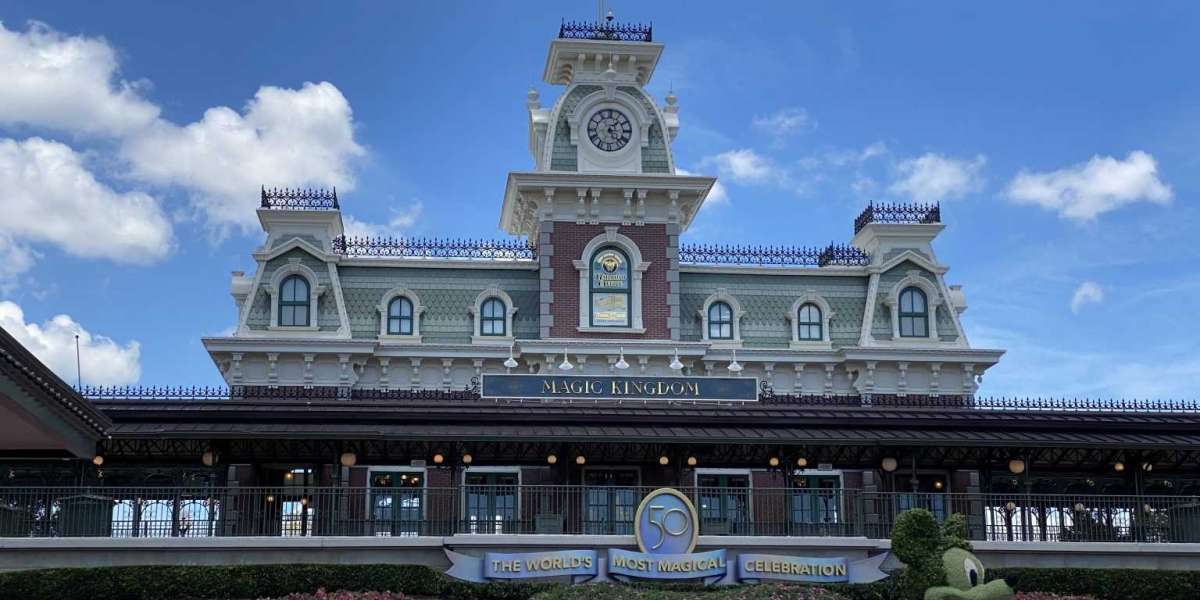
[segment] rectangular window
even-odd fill
[[[590,469],[585,472],[584,482],[585,486],[584,508],[585,512],[584,530],[587,535],[632,535],[634,531],[634,517],[640,498],[637,488],[638,480],[638,471],[624,469]]]
[[[371,487],[371,513],[373,532],[375,536],[421,536],[426,528],[423,509],[424,501],[423,473],[419,471],[401,471],[372,471],[370,483]]]
[[[627,326],[629,322],[629,295],[625,293],[610,293],[592,292],[592,325],[597,327],[620,326]]]
[[[514,473],[473,473],[467,472],[464,487],[466,515],[466,532],[484,534],[516,533],[518,526],[517,501],[518,487],[518,475]]]
[[[844,525],[841,513],[842,499],[839,477],[835,475],[819,476],[804,476],[798,475],[792,477],[790,483],[790,535],[826,536],[831,535],[849,535],[841,529]]]
[[[699,513],[701,534],[718,535],[747,535],[750,530],[749,508],[750,498],[750,488],[749,475],[705,474],[697,474],[697,497],[699,501],[697,508]]]

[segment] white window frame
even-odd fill
[[[421,343],[420,324],[421,316],[425,309],[416,293],[406,288],[397,287],[386,292],[377,308],[380,314],[380,325],[379,340],[384,341],[406,343]],[[412,334],[388,334],[388,312],[391,302],[400,297],[408,299],[412,305],[412,315],[413,321]]]
[[[740,324],[745,312],[737,298],[730,294],[726,288],[718,288],[715,293],[709,296],[698,311],[702,324],[702,340],[710,344],[710,347],[719,349],[726,348],[742,348],[742,341]],[[711,339],[709,328],[709,309],[715,302],[725,302],[730,306],[732,314],[732,339]]]
[[[643,260],[640,250],[633,240],[619,233],[617,226],[605,226],[605,233],[596,236],[586,244],[579,259],[572,261],[578,273],[579,283],[579,319],[576,331],[591,333],[645,333],[642,310],[642,288],[643,276],[651,264]],[[630,262],[630,327],[591,327],[590,271],[592,259],[596,252],[606,246],[613,246],[624,251]]]
[[[265,290],[271,299],[271,313],[268,330],[273,331],[319,331],[319,311],[318,300],[325,290],[325,286],[320,284],[317,274],[309,267],[301,263],[301,258],[293,257],[286,263],[275,270]],[[298,275],[305,279],[308,284],[310,293],[309,306],[309,326],[284,326],[279,324],[279,294],[282,281],[292,275]]]
[[[892,330],[892,343],[917,343],[940,342],[940,337],[937,328],[937,309],[942,303],[942,297],[934,283],[921,276],[920,270],[908,270],[906,276],[891,287],[885,301],[891,314]],[[928,337],[901,337],[899,323],[899,297],[902,291],[910,287],[916,287],[922,290],[926,296],[928,319]]]
[[[810,290],[798,298],[792,305],[786,316],[791,325],[791,339],[790,348],[796,350],[831,350],[832,346],[830,334],[830,324],[835,313],[829,303],[821,296]],[[800,340],[799,335],[799,319],[798,310],[806,304],[814,304],[821,312],[822,340]]]
[[[474,303],[468,310],[473,317],[472,343],[478,345],[492,345],[509,346],[514,342],[513,319],[517,309],[510,296],[497,286],[493,285],[479,294]],[[505,303],[505,336],[486,336],[481,334],[482,310],[482,304],[490,298],[497,298]]]

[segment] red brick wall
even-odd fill
[[[555,274],[550,287],[554,297],[551,311],[554,321],[551,337],[576,338],[580,337],[599,338],[613,337],[647,339],[669,339],[667,296],[668,292],[667,273],[669,263],[666,256],[668,239],[665,224],[649,224],[641,226],[620,226],[617,231],[637,243],[643,261],[651,263],[642,280],[642,309],[644,334],[612,333],[580,333],[576,328],[580,326],[579,311],[579,277],[573,261],[582,258],[583,249],[593,238],[604,233],[606,225],[580,225],[569,222],[555,222],[552,237],[554,253],[550,261]]]

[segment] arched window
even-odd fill
[[[614,247],[604,247],[594,253],[590,262],[590,325],[594,327],[631,327],[631,295],[629,259],[623,251]]]
[[[733,339],[734,335],[733,326],[733,312],[729,304],[722,301],[711,303],[708,310],[708,317],[709,339]]]
[[[306,327],[310,326],[310,287],[308,281],[300,275],[290,275],[283,280],[280,286],[280,290],[278,306],[279,313],[278,322],[280,326],[295,326]]]
[[[899,330],[901,337],[928,337],[929,333],[927,296],[919,287],[907,287],[899,294]]]
[[[387,333],[390,335],[412,335],[414,318],[413,307],[411,300],[404,296],[400,296],[393,299],[388,305],[387,320]]]
[[[799,340],[806,341],[823,341],[823,324],[821,310],[816,304],[810,303],[805,303],[799,308],[797,316],[797,336]]]
[[[501,299],[493,297],[484,301],[481,307],[480,324],[480,335],[485,336],[506,336],[506,308],[505,304]]]

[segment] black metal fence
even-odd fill
[[[452,258],[531,261],[537,258],[536,249],[525,240],[488,240],[429,238],[352,237],[340,236],[333,240],[334,251],[345,256],[358,257],[446,258]]]
[[[559,39],[576,39],[641,42],[653,42],[652,25],[614,23],[610,21],[606,22],[571,22],[563,21],[560,27]]]
[[[854,221],[854,234],[859,233],[863,227],[871,223],[914,224],[920,224],[941,223],[940,205],[936,203],[928,204],[920,204],[884,203],[880,204],[870,203]]]
[[[267,209],[298,210],[339,210],[336,188],[330,190],[316,189],[298,189],[276,188],[268,189],[264,187],[261,192],[261,207]]]
[[[681,244],[679,250],[679,262],[690,264],[786,266],[861,266],[870,264],[870,257],[856,247],[848,245],[832,244],[823,248],[796,246],[756,246],[705,244]]]
[[[1200,413],[1200,402],[1193,400],[1164,400],[1016,397],[978,397],[959,395],[835,395],[807,394],[799,395],[774,393],[768,386],[760,399],[761,404],[801,406],[858,408],[877,410],[902,409],[950,409],[1035,412],[1149,413]],[[309,388],[290,386],[111,386],[85,386],[79,390],[84,397],[98,401],[147,400],[201,400],[342,399],[415,401],[476,401],[494,403],[499,401],[481,399],[477,386],[456,390],[428,389],[394,389],[388,390],[324,386]],[[590,404],[602,401],[560,400],[568,404]],[[680,406],[704,406],[708,404],[683,401],[673,403]],[[521,403],[522,399],[504,399],[503,403]],[[533,399],[536,404],[546,404],[549,400]]]
[[[425,487],[423,478],[396,478],[386,487],[316,487],[299,485],[270,487],[0,488],[0,537],[99,537],[128,538],[278,536],[414,536],[468,534],[632,534],[636,509],[651,487],[583,486],[467,485],[454,488]],[[702,535],[809,536],[887,538],[898,515],[911,508],[929,509],[939,520],[956,513],[966,515],[969,536],[975,540],[1073,542],[1200,542],[1200,497],[1136,495],[1124,496],[1019,494],[881,493],[850,489],[752,489],[748,487],[684,487],[696,508]]]

